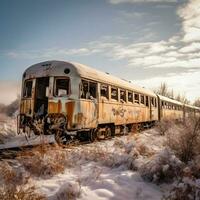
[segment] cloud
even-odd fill
[[[183,20],[182,23],[183,24],[182,29],[184,35],[183,40],[185,42],[191,42],[200,41],[200,1],[196,0],[189,0],[189,2],[179,9],[178,9],[177,13],[182,20]]]
[[[175,3],[179,1],[177,0],[109,0],[110,3],[113,4],[129,3],[146,3],[153,2],[168,3]]]
[[[162,82],[166,82],[169,88],[173,89],[177,95],[180,91],[183,95],[184,93],[190,101],[194,101],[196,97],[199,97],[200,95],[199,84],[200,86],[200,78],[199,80],[200,75],[200,71],[195,71],[197,72],[193,72],[178,74],[171,74],[171,76],[165,76],[155,77],[148,79],[133,81],[142,86],[148,86],[148,88],[157,88]]]
[[[157,85],[165,80],[178,90],[179,87],[181,91],[187,91],[187,94],[198,95],[200,96],[198,86],[199,88],[200,62],[200,1],[195,0],[191,0],[186,4],[178,9],[177,13],[180,18],[182,27],[179,33],[166,40],[152,42],[153,33],[150,32],[151,29],[147,29],[150,35],[147,38],[147,34],[142,34],[145,35],[136,41],[130,43],[131,39],[123,36],[114,37],[112,36],[106,36],[97,41],[89,42],[82,47],[70,49],[64,48],[58,48],[46,49],[38,51],[15,51],[7,52],[7,56],[14,58],[33,58],[48,59],[53,57],[60,58],[64,58],[67,56],[90,56],[96,54],[100,54],[112,60],[121,60],[127,63],[127,67],[134,69],[150,70],[167,69],[169,72],[165,77],[159,77],[151,79],[151,81],[156,83]],[[176,1],[142,0],[109,0],[113,3],[121,3],[125,2],[129,3],[142,2],[174,2]],[[130,18],[135,16],[140,17],[138,13],[126,13],[122,12],[121,14],[126,18]],[[174,74],[172,73],[179,71],[179,74]],[[189,86],[191,87],[191,91],[189,91]],[[148,79],[146,83],[148,86]],[[171,74],[172,75],[168,76],[170,72]],[[194,79],[192,78],[194,74]]]

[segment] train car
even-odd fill
[[[184,110],[184,104],[176,100],[171,99],[167,97],[160,95],[158,95],[159,109],[159,120],[164,119],[173,119],[171,120],[183,119],[184,117],[183,108]]]
[[[109,74],[94,69],[81,64],[61,61],[47,61],[30,66],[24,73],[22,81],[22,93],[19,120],[19,133],[29,130],[33,130],[35,134],[54,134],[65,140],[72,136],[77,135],[81,137],[88,134],[92,141],[95,137],[104,138],[120,133],[125,125],[130,128],[134,124],[151,124],[158,120],[158,103],[156,94],[149,90],[135,85],[127,81],[120,79]]]
[[[200,108],[198,107],[186,104],[184,106],[184,115],[186,118],[191,117],[200,117]]]

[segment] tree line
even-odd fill
[[[172,88],[171,90],[165,82],[164,82],[162,83],[161,83],[159,87],[154,89],[153,91],[156,93],[169,98],[179,101],[185,104],[191,104],[191,103],[187,98],[185,94],[179,94],[181,93],[176,94]],[[192,105],[199,107],[200,107],[200,98],[197,98]]]

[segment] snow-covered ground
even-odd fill
[[[161,199],[164,193],[165,187],[156,184],[144,179],[140,171],[140,168],[150,161],[152,157],[163,149],[164,137],[160,135],[153,129],[140,133],[123,136],[104,141],[67,148],[63,149],[59,148],[62,153],[66,154],[67,163],[64,170],[60,173],[50,176],[38,176],[33,174],[29,171],[30,180],[29,183],[35,185],[38,192],[46,196],[50,200],[73,199],[79,199],[86,200],[90,199],[101,200],[116,199],[155,200]],[[16,138],[9,143],[17,145],[21,139],[20,145],[23,144],[27,141],[21,137],[14,137]],[[13,161],[19,168],[24,168],[23,162],[20,159]],[[54,153],[53,149],[52,152],[48,152],[51,158]],[[9,142],[8,142],[2,145],[8,146]],[[32,138],[32,141],[39,140],[35,138]],[[3,128],[8,132],[9,129]],[[50,159],[47,155],[46,160]],[[26,158],[24,162],[28,162]],[[34,162],[33,158],[30,162]]]
[[[13,118],[6,118],[2,117],[0,124],[0,132],[3,143],[0,144],[0,149],[18,146],[25,146],[31,144],[43,143],[41,147],[37,147],[30,150],[26,150],[20,154],[14,159],[0,161],[0,185],[4,184],[7,176],[8,180],[14,176],[11,186],[21,184],[21,188],[35,186],[34,192],[38,193],[46,198],[50,200],[78,199],[83,200],[109,200],[113,199],[122,200],[126,199],[141,200],[161,200],[174,187],[173,183],[175,183],[185,191],[184,187],[199,187],[199,183],[189,180],[190,186],[185,178],[181,183],[177,182],[177,176],[186,166],[175,156],[173,151],[166,147],[167,137],[159,133],[158,129],[154,128],[138,133],[131,133],[120,137],[116,137],[109,140],[97,141],[92,143],[81,145],[73,145],[63,148],[56,145],[52,146],[43,144],[51,142],[56,143],[53,136],[42,137],[33,135],[27,141],[23,135],[16,135],[16,120]],[[190,169],[186,168],[186,179],[190,173]],[[0,193],[2,188],[0,186]],[[26,180],[25,182],[20,180]]]

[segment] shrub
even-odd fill
[[[187,163],[187,162],[191,160],[197,155],[200,153],[200,120],[195,118],[191,118],[186,120],[185,121],[185,122],[178,126],[180,127],[176,128],[172,128],[167,135],[167,146],[173,150],[178,158],[182,161]]]
[[[200,198],[200,179],[192,179],[184,177],[178,181],[177,181],[173,184],[173,188],[170,190],[169,194],[164,196],[163,199],[164,200],[199,200]]]
[[[156,128],[159,134],[161,135],[165,135],[165,134],[169,129],[172,125],[174,123],[172,121],[167,119],[163,119],[163,120],[157,122],[156,124]]]
[[[16,168],[16,169],[12,167],[6,162],[1,162],[0,164],[1,178],[0,195],[0,199],[3,200],[45,200],[46,198],[42,195],[38,194],[35,187],[28,184],[29,177],[24,175],[25,174],[20,168]]]
[[[67,152],[58,147],[54,147],[49,145],[41,145],[41,146],[34,148],[30,151],[25,151],[20,154],[19,154],[17,159],[22,163],[24,167],[29,173],[39,177],[51,177],[59,173],[63,173],[65,168],[65,166],[70,164],[68,161],[68,156]]]
[[[78,198],[80,196],[81,192],[81,187],[80,183],[74,182],[76,183],[67,183],[62,186],[56,194],[55,197],[56,195],[56,200],[74,200]]]
[[[178,176],[183,166],[183,164],[173,153],[173,152],[168,149],[165,149],[160,152],[154,155],[152,159],[141,167],[139,170],[140,173],[143,178],[148,180],[154,182],[158,183],[166,181],[172,181],[172,179]]]

